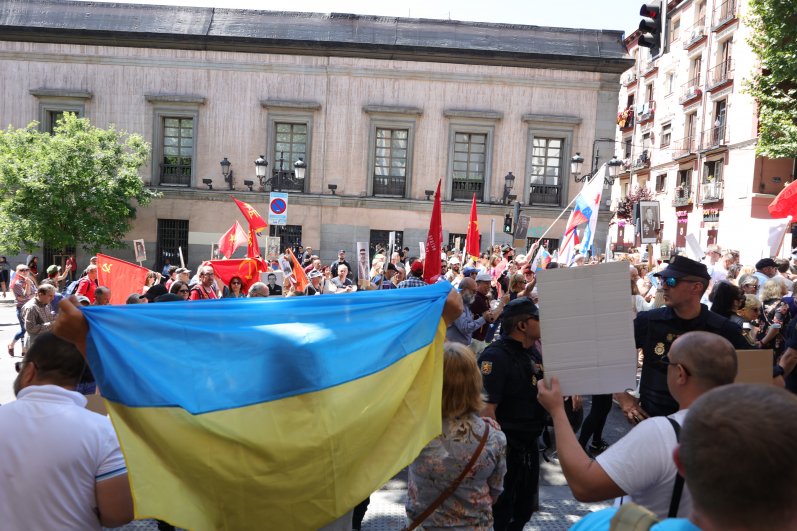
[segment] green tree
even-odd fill
[[[23,250],[31,251],[43,241],[56,250],[79,245],[89,252],[95,252],[103,248],[121,247],[139,205],[146,206],[157,194],[144,186],[138,172],[149,156],[149,146],[140,135],[117,131],[113,126],[103,129],[92,126],[89,120],[66,112],[56,126],[52,135],[38,131],[36,121],[24,128],[0,130],[0,250],[13,255]]]
[[[747,21],[751,28],[751,35],[748,41],[760,62],[761,70],[753,75],[746,88],[759,104],[759,137],[757,147],[757,154],[773,158],[788,158],[797,156],[797,4],[792,0],[750,0]]]

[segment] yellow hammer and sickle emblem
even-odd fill
[[[103,272],[108,273],[112,272],[111,271],[112,264],[106,263],[107,264],[103,264],[102,267]]]
[[[255,265],[253,260],[247,259],[240,264],[238,268],[238,272],[241,272],[243,267],[246,266],[246,273],[241,276],[247,280],[252,280],[253,276],[252,270],[257,271],[257,266]]]

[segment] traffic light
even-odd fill
[[[512,229],[512,225],[513,223],[512,218],[510,214],[506,214],[505,216],[504,223],[503,232],[509,234],[513,233]]]
[[[657,56],[661,50],[662,40],[663,19],[662,12],[662,4],[661,0],[655,1],[643,4],[640,10],[640,15],[643,17],[639,25],[639,30],[641,34],[638,41],[638,45],[649,48],[652,57]]]

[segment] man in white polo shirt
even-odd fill
[[[45,331],[35,339],[24,358],[17,366],[19,374],[13,385],[17,400],[0,407],[0,464],[0,475],[3,479],[3,487],[0,491],[0,512],[3,530],[58,529],[98,530],[102,527],[118,527],[133,520],[133,507],[126,467],[115,432],[108,418],[85,409],[86,397],[74,391],[85,370],[85,360],[75,346]]]

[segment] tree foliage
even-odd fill
[[[0,130],[0,251],[11,254],[36,248],[42,242],[57,250],[79,245],[89,252],[95,252],[104,247],[120,247],[135,215],[137,205],[147,205],[157,194],[144,186],[138,172],[149,156],[149,146],[140,135],[118,131],[113,127],[103,129],[92,126],[89,120],[66,112],[56,126],[52,135],[38,131],[35,121],[25,128]]]
[[[792,0],[750,0],[747,22],[751,28],[751,35],[748,42],[760,61],[761,70],[753,75],[747,87],[748,92],[755,98],[759,106],[759,137],[757,147],[757,154],[772,158],[793,157],[797,156],[797,4]]]
[[[620,219],[632,220],[633,214],[634,205],[640,201],[650,201],[655,200],[654,194],[646,187],[639,187],[637,186],[618,202],[616,217]]]

